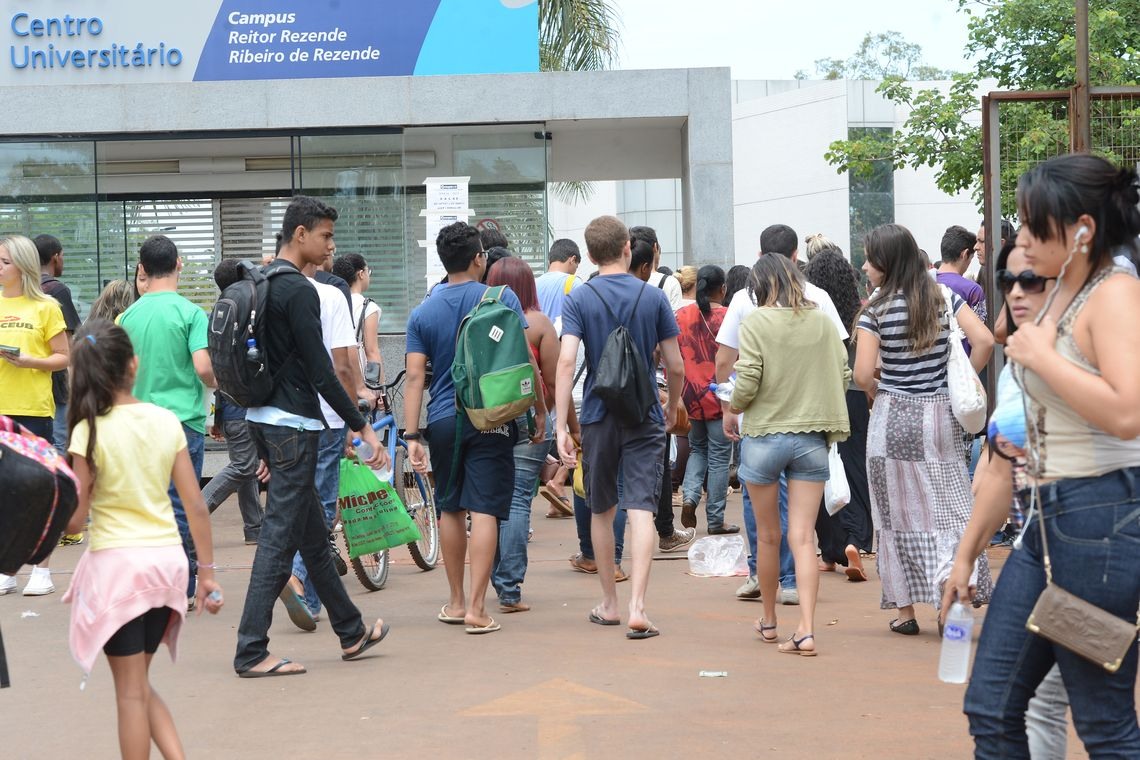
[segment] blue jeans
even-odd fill
[[[196,588],[197,557],[183,503],[179,497],[172,480],[167,490],[171,500],[175,518],[182,542],[183,547],[188,557],[189,569],[189,579],[187,593],[187,597],[194,596]],[[187,448],[196,477],[200,479],[203,467],[205,446],[205,435],[183,424],[182,426],[187,440]]]
[[[334,567],[328,546],[328,528],[316,490],[315,480],[318,455],[319,433],[251,422],[250,429],[260,456],[267,461],[271,476],[268,485],[266,510],[251,572],[248,590],[239,626],[234,668],[239,673],[257,665],[268,656],[269,631],[274,605],[289,579],[293,555],[299,550],[321,602],[326,606],[329,620],[342,648],[350,647],[360,641],[366,630],[359,611],[352,602]]]
[[[233,493],[237,492],[239,509],[243,520],[244,536],[245,541],[256,541],[260,530],[262,510],[256,473],[259,462],[256,449],[249,431],[249,423],[243,419],[223,421],[222,426],[226,439],[229,461],[227,465],[213,477],[203,490],[203,496],[211,514]]]
[[[551,447],[551,441],[547,439],[538,444],[526,442],[514,446],[514,485],[509,520],[499,522],[499,532],[498,545],[492,570],[491,581],[501,604],[517,604],[521,599],[521,586],[524,581],[528,563],[527,542],[530,523],[531,508],[541,468]]]
[[[698,504],[707,473],[707,489],[706,512],[707,524],[710,529],[723,526],[728,482],[728,472],[732,450],[732,442],[724,435],[722,419],[710,420],[692,420],[688,438],[690,451],[682,489],[684,502]]]
[[[339,464],[344,451],[346,438],[345,429],[343,427],[326,429],[319,432],[315,485],[327,528],[330,532],[335,523],[337,503],[339,491]],[[300,580],[304,587],[304,598],[313,615],[320,613],[321,603],[316,590],[309,578],[304,562],[299,551],[294,555],[292,574]]]
[[[63,456],[67,457],[67,446],[69,435],[67,423],[67,403],[57,403],[53,422],[52,439],[53,444],[57,451]]]
[[[983,626],[965,704],[977,758],[1029,758],[1025,719],[1028,702],[1055,662],[1059,667],[1068,695],[1076,731],[1091,758],[1140,758],[1140,737],[1134,700],[1137,671],[1137,647],[1134,639],[1120,669],[1114,674],[1026,630],[1024,624],[1045,585],[1040,530],[1035,518],[1023,531],[1022,545],[1013,551],[1002,570]],[[1040,495],[1055,583],[1067,591],[1129,622],[1135,621],[1140,595],[1140,467],[1111,472],[1101,477],[1057,481],[1041,487]]]
[[[579,542],[579,550],[585,559],[596,560],[594,555],[591,532],[591,512],[585,500],[576,494],[573,498],[574,515]],[[624,539],[627,516],[626,510],[616,509],[614,523],[615,555],[614,559],[615,565],[620,565],[624,547]],[[620,493],[622,484],[619,477],[618,488]]]
[[[779,479],[778,506],[781,529],[781,538],[779,552],[779,584],[783,589],[797,589],[794,560],[786,539],[788,522],[787,491],[786,475],[781,474]],[[748,560],[750,575],[756,577],[756,556],[758,549],[757,533],[755,517],[747,488],[743,487],[743,506],[745,530],[749,545],[750,554]]]

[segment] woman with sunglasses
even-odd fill
[[[1025,519],[1025,510],[1030,501],[1026,469],[1024,399],[1013,375],[1012,364],[1007,363],[999,376],[996,408],[990,421],[988,450],[984,450],[974,477],[975,501],[974,511],[963,535],[945,591],[942,607],[946,611],[955,598],[971,599],[970,578],[977,558],[989,544],[991,535],[1008,519],[1020,529]],[[995,282],[1006,300],[999,321],[1006,326],[1002,339],[1014,333],[1019,325],[1032,321],[1041,310],[1056,279],[1035,274],[1026,261],[1027,232],[1020,232],[1016,243],[1008,241],[996,259]],[[1068,724],[1068,698],[1058,669],[1055,665],[1037,688],[1025,714],[1030,756],[1036,760],[1063,760],[1066,756]],[[997,478],[996,489],[985,485],[989,478]],[[1008,470],[1001,459],[1008,461]]]
[[[911,637],[920,633],[915,604],[938,606],[957,544],[972,511],[966,434],[951,412],[947,375],[950,333],[947,298],[927,272],[927,261],[907,228],[889,223],[873,229],[865,238],[866,261],[863,268],[873,286],[878,288],[858,319],[854,376],[857,384],[874,400],[867,433],[867,466],[878,554],[877,568],[882,584],[881,609],[897,609],[897,617],[889,623],[890,631]],[[993,337],[964,300],[950,293],[950,306],[973,349],[970,360],[975,370],[985,365],[992,351]],[[989,592],[988,565],[979,564],[983,599]]]
[[[1012,373],[1023,393],[1023,415],[995,415],[995,450],[1024,448],[1027,465],[1027,483],[1040,515],[1030,515],[1019,545],[1005,563],[983,628],[965,706],[978,757],[1030,757],[1025,727],[1027,703],[1054,664],[1058,665],[1069,696],[1075,727],[1090,757],[1140,757],[1140,735],[1135,708],[1136,640],[1115,674],[1026,629],[1025,623],[1047,582],[1039,520],[1043,516],[1053,581],[1068,592],[1129,622],[1135,622],[1140,596],[1140,374],[1135,366],[1140,350],[1140,282],[1114,267],[1113,255],[1135,249],[1140,227],[1140,193],[1136,172],[1083,153],[1052,158],[1023,175],[1016,191],[1027,266],[1040,280],[1017,273],[1018,287],[1043,288],[1055,280],[1033,320],[1029,311],[1007,343],[1006,357],[1015,364]],[[964,543],[950,593],[963,600],[972,594],[961,573],[968,557],[980,551],[977,531],[995,523],[1011,500],[1012,464],[1003,457],[991,457],[977,487],[978,527]]]

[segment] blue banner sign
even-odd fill
[[[7,23],[7,65],[0,67],[0,85],[245,80],[531,72],[538,70],[538,0],[200,0],[184,3],[126,0],[108,2],[65,0],[0,0]]]

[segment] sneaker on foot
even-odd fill
[[[337,546],[334,534],[329,534],[329,545],[330,551],[334,564],[336,570],[339,576],[346,576],[348,571],[347,564],[341,555]]]
[[[800,605],[798,591],[796,588],[780,588],[778,598],[779,603],[783,605]]]
[[[17,582],[15,576],[0,574],[0,596],[15,593],[17,590]]]
[[[670,552],[678,550],[685,547],[694,540],[696,532],[695,528],[683,528],[679,530],[675,529],[672,535],[659,539],[659,549],[663,552]]]
[[[760,599],[761,593],[757,576],[749,576],[747,581],[737,589],[735,594],[738,599],[751,600]]]
[[[76,534],[66,534],[62,535],[58,543],[60,547],[79,545],[84,542],[85,538],[83,533],[78,533]]]
[[[37,596],[46,595],[54,592],[55,588],[51,578],[50,571],[37,568],[32,571],[28,582],[25,586],[22,592],[22,596]]]

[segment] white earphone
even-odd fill
[[[1076,232],[1074,238],[1074,247],[1082,253],[1087,255],[1088,251],[1088,245],[1084,243],[1084,238],[1088,235],[1089,231],[1087,226],[1082,225]]]

